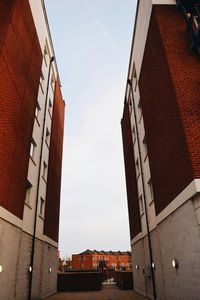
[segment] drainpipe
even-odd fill
[[[135,106],[133,89],[132,85],[132,81],[129,79],[128,78],[127,83],[130,87],[133,101],[133,107],[134,115],[135,125],[137,140],[138,147],[139,157],[141,172],[142,189],[143,193],[144,203],[144,208],[146,224],[147,234],[148,245],[150,261],[150,267],[152,280],[153,298],[155,300],[156,300],[156,291],[155,280],[154,269],[152,266],[153,261],[152,248],[151,239],[150,234],[148,217],[147,208],[146,194],[145,190],[144,179],[143,167],[141,154],[141,150],[140,146],[138,128],[137,121],[136,110]]]
[[[39,168],[37,185],[36,198],[36,204],[34,220],[34,230],[32,240],[31,256],[31,260],[29,268],[29,283],[28,300],[31,300],[32,291],[33,271],[34,260],[35,252],[36,231],[37,223],[37,213],[39,202],[39,196],[40,182],[41,172],[42,162],[42,158],[44,139],[45,125],[48,97],[49,85],[50,77],[51,65],[54,60],[54,57],[51,57],[49,65],[48,75],[47,82],[46,92],[45,103],[43,121],[42,127],[41,146],[40,151]]]

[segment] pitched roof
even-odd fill
[[[124,256],[122,255],[126,256],[129,255],[127,256],[131,256],[131,252],[129,251],[122,251],[124,252],[120,251],[106,251],[102,250],[100,251],[96,250],[92,250],[88,249],[83,252],[79,253],[79,255],[90,255],[94,254],[101,255],[110,255],[119,256],[117,255]]]

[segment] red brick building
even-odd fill
[[[61,175],[63,135],[64,117],[64,103],[61,92],[59,76],[45,9],[43,1],[35,0],[12,0],[10,1],[1,1],[0,6],[0,132],[0,241],[1,248],[0,255],[0,287],[0,299],[39,299],[56,291],[57,253]]]
[[[199,58],[200,50],[199,38],[200,20],[200,2],[183,0],[142,0],[138,1],[133,39],[124,104],[124,110],[122,120],[122,130],[129,216],[131,242],[133,257],[133,268],[135,289],[154,299],[199,299],[200,285],[189,279],[199,278],[200,264],[199,256],[200,244],[200,113],[200,62]]]
[[[121,270],[128,270],[132,268],[131,259],[131,254],[129,251],[125,252],[117,251],[119,252],[109,251],[103,251],[92,250],[87,250],[79,254],[73,254],[72,257],[72,269],[81,270],[92,270],[104,268],[110,269]]]

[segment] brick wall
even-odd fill
[[[0,8],[0,109],[0,192],[0,204],[22,220],[26,188],[26,181],[29,159],[29,152],[38,90],[40,73],[42,59],[42,55],[31,12],[28,0],[17,1],[1,1]]]
[[[93,268],[93,259],[94,255],[90,254],[92,255],[87,254],[89,255],[80,255],[76,254],[78,255],[72,255],[72,269],[79,270],[83,269],[86,270],[92,270]]]
[[[136,176],[135,169],[135,165],[133,145],[131,130],[131,126],[130,122],[128,105],[129,104],[125,103],[122,121],[121,122],[122,130],[123,146],[124,156],[125,170],[126,180],[127,196],[128,202],[129,218],[130,234],[132,240],[141,230],[141,224],[139,208],[138,195]]]
[[[185,30],[184,20],[177,10],[175,6],[160,5],[153,8],[139,81],[139,85],[144,121],[151,173],[154,192],[156,214],[160,213],[192,180],[194,177],[191,160],[191,150],[189,142],[189,133],[193,135],[190,139],[199,139],[199,133],[195,135],[195,131],[191,132],[191,127],[195,128],[199,126],[199,122],[196,115],[190,116],[193,110],[196,105],[198,88],[193,82],[198,80],[192,74],[192,68],[196,68],[194,62],[196,59],[190,51]],[[195,125],[190,125],[195,120]],[[188,135],[185,131],[187,127]],[[189,110],[190,105],[193,109]],[[190,83],[187,83],[189,77]],[[181,72],[184,72],[184,77]],[[195,154],[197,149],[194,149]]]
[[[120,255],[114,254],[116,255],[108,254],[76,254],[72,255],[72,269],[77,270],[82,270],[80,269],[86,270],[90,270],[94,269],[99,268],[99,263],[103,260],[106,264],[106,268],[114,268],[114,264],[117,269],[119,269],[122,267],[128,268],[130,266],[131,260],[130,256],[128,254],[126,255]]]
[[[200,98],[200,86],[199,82],[200,74],[200,65],[199,56],[190,50],[190,42],[186,32],[186,25],[182,13],[178,11],[175,6],[168,6],[165,8],[161,6],[156,6],[155,10],[157,21],[162,38],[165,52],[171,73],[177,100],[180,111],[180,115],[182,121],[188,148],[190,158],[192,163],[193,175],[194,178],[200,178]],[[168,29],[170,27],[170,35]]]
[[[60,200],[61,175],[62,163],[63,134],[64,126],[64,104],[61,93],[59,81],[56,81],[55,90],[53,110],[52,121],[51,136],[49,158],[48,174],[47,187],[46,201],[45,212],[45,217],[44,234],[46,235],[55,241],[58,241],[59,218]]]

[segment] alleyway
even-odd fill
[[[52,300],[123,300],[143,300],[148,299],[140,295],[136,292],[131,290],[128,291],[120,290],[114,285],[104,285],[101,291],[89,292],[75,292],[59,293],[50,297],[49,297],[45,299]]]

